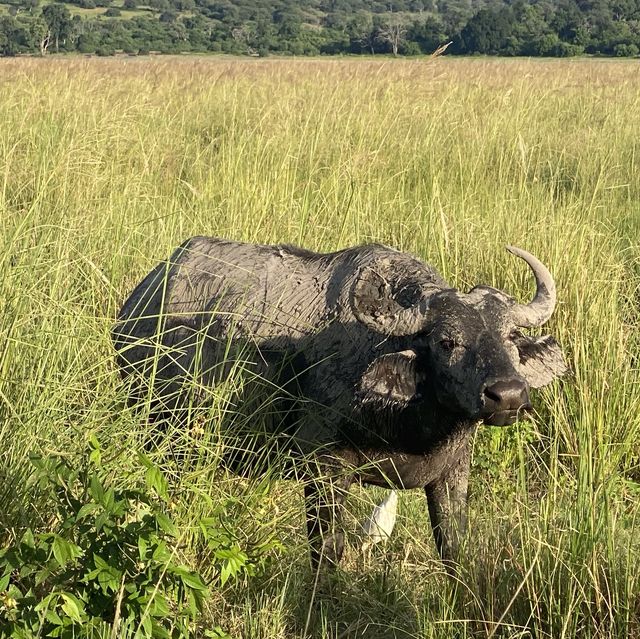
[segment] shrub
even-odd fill
[[[423,54],[417,42],[411,41],[407,41],[401,45],[400,50],[400,54],[408,56],[417,56]]]
[[[630,44],[619,44],[615,45],[614,50],[614,54],[619,57],[636,57],[640,52],[640,50],[638,46],[632,43]]]
[[[108,624],[124,625],[136,630],[136,637],[189,637],[192,623],[201,608],[207,588],[198,574],[179,563],[177,554],[178,534],[172,521],[165,511],[168,501],[166,480],[160,470],[142,455],[139,460],[146,465],[146,486],[144,490],[110,488],[101,477],[100,449],[94,437],[86,465],[75,469],[62,457],[32,457],[35,468],[34,480],[57,505],[58,516],[53,531],[40,533],[27,529],[19,541],[0,551],[0,637],[29,637],[34,636],[71,637],[86,636]]]
[[[555,50],[555,55],[559,57],[573,57],[581,55],[584,53],[584,47],[580,45],[576,44],[569,43],[561,41],[558,44]]]

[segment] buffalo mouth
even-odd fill
[[[482,417],[483,424],[495,426],[505,426],[514,424],[516,422],[532,409],[531,404],[525,404],[516,409],[498,410]]]

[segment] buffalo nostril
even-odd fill
[[[487,399],[496,404],[497,407],[508,409],[516,409],[520,407],[528,405],[529,401],[527,384],[523,381],[514,379],[512,380],[500,381],[490,385],[484,389],[484,394]]]
[[[491,387],[487,387],[489,388],[485,388],[484,393],[488,398],[497,403],[498,403],[502,400],[501,399],[500,395]]]

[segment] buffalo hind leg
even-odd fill
[[[307,522],[307,530],[310,546],[312,565],[315,571],[321,564],[326,563],[337,565],[342,557],[344,546],[344,532],[342,526],[342,512],[348,491],[353,481],[352,477],[330,478],[325,477],[321,479],[316,478],[305,484],[304,492]]]
[[[467,509],[468,484],[470,465],[470,456],[466,453],[447,473],[425,487],[430,519],[438,551],[448,570],[452,570],[459,557],[460,544],[466,532],[467,524]]]

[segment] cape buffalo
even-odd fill
[[[312,459],[300,473],[326,477],[325,483],[305,481],[308,532],[314,561],[338,562],[343,552],[343,536],[337,516],[349,486],[355,481],[387,487],[424,488],[437,548],[445,560],[455,559],[466,519],[471,437],[476,424],[509,425],[531,407],[528,389],[544,386],[566,371],[562,353],[553,336],[529,337],[517,329],[541,326],[551,317],[556,299],[555,283],[545,265],[522,249],[507,247],[530,266],[538,288],[531,303],[520,304],[499,289],[478,285],[465,294],[449,286],[434,268],[409,255],[375,243],[323,255],[287,245],[256,245],[196,236],[183,243],[168,260],[155,267],[135,289],[119,313],[113,336],[124,378],[129,378],[133,401],[148,401],[156,415],[169,415],[189,403],[205,401],[206,391],[227,380],[231,367],[240,360],[271,388],[281,388],[285,397],[268,437],[286,437],[289,449]]]

